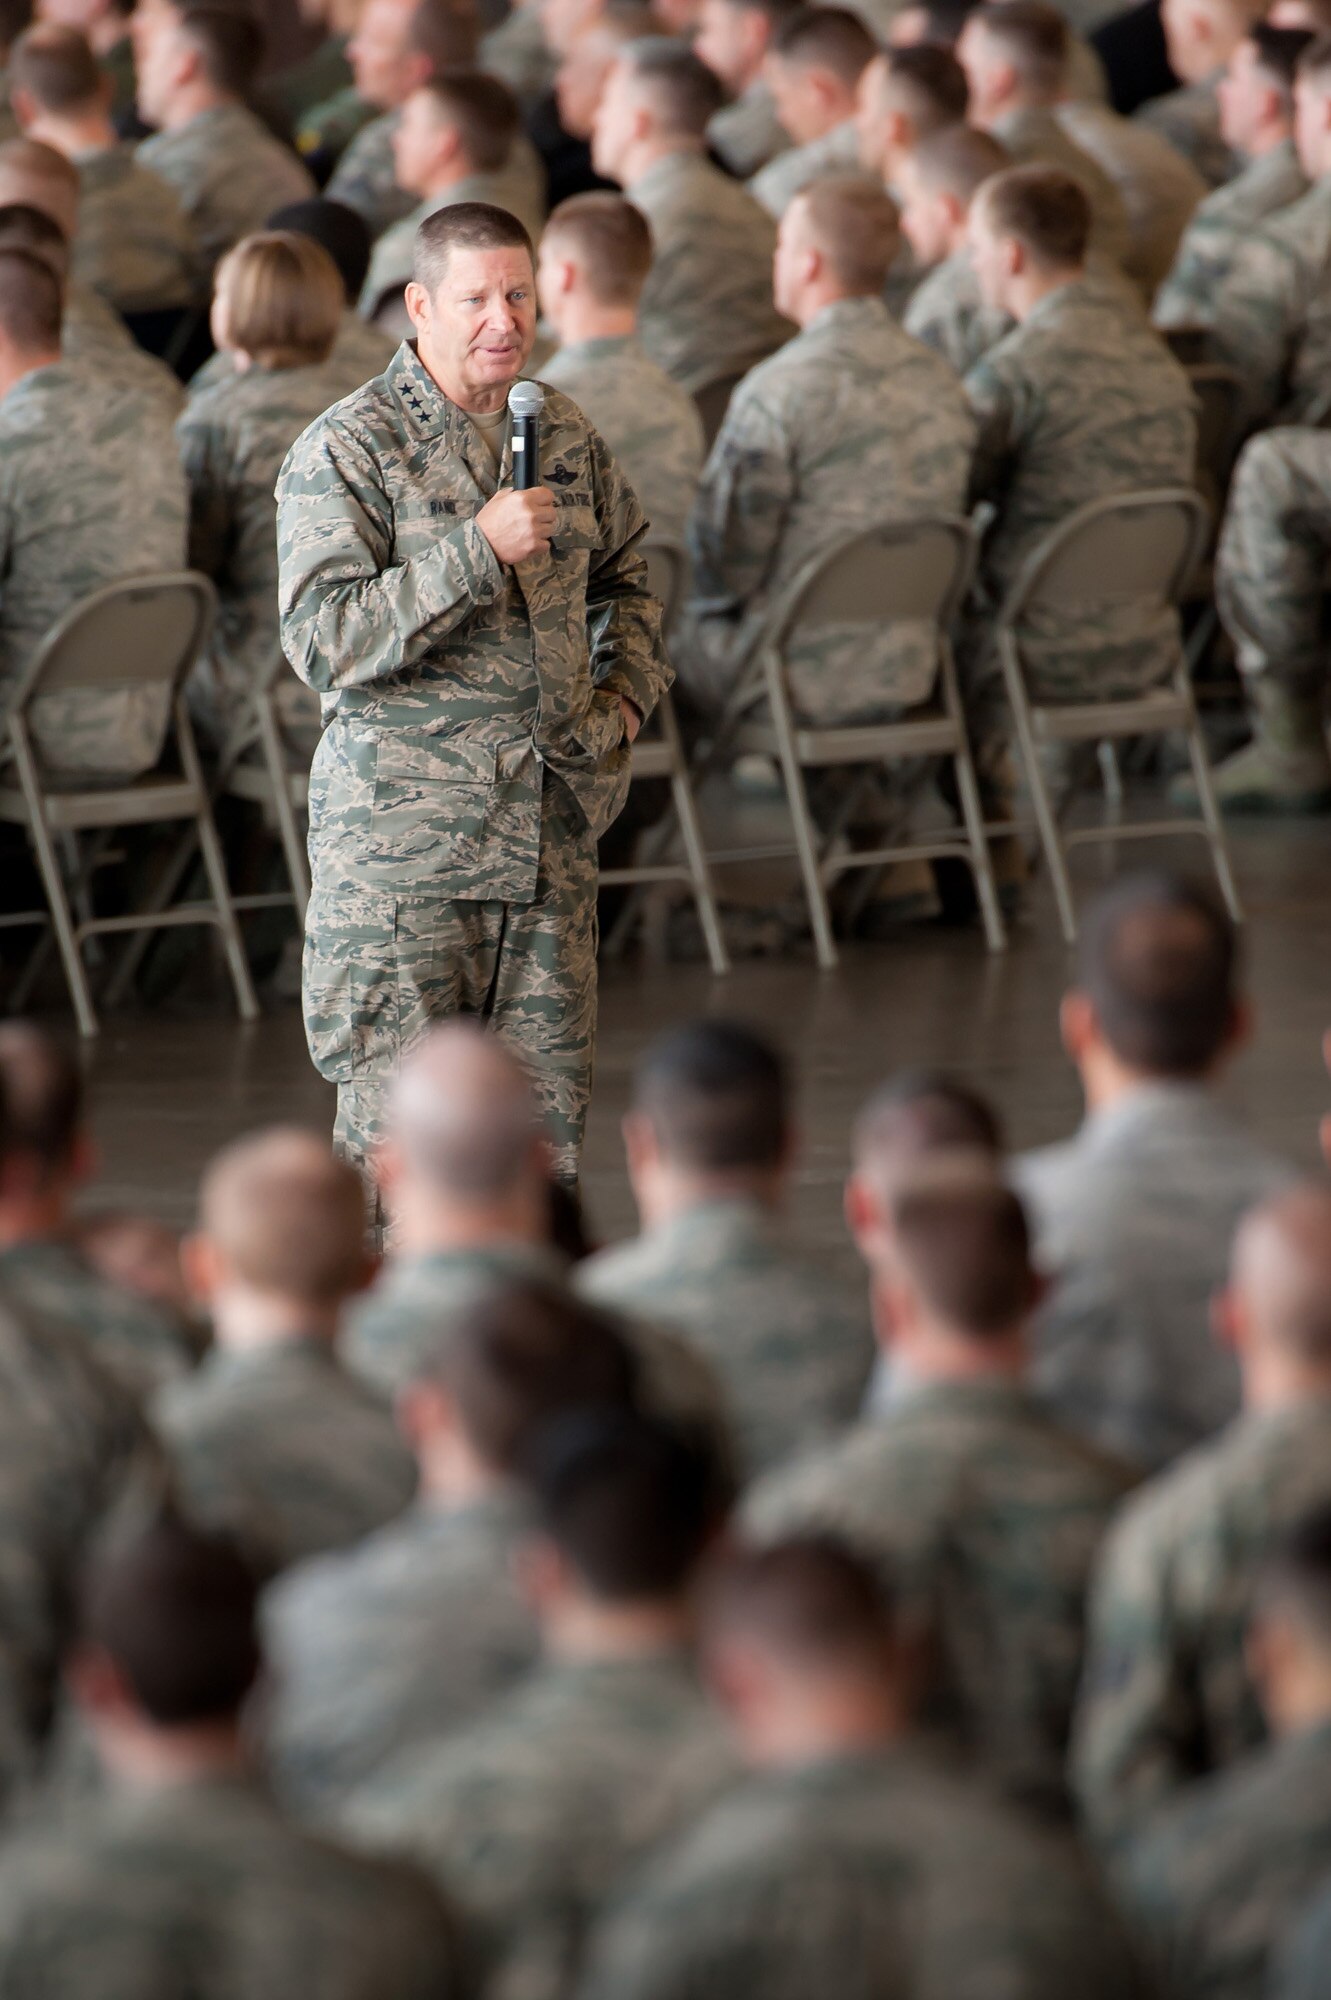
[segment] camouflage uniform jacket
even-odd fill
[[[789,149],[790,141],[776,114],[775,104],[769,87],[760,78],[751,84],[732,102],[717,112],[710,122],[707,135],[710,147],[728,170],[738,178],[749,179],[778,155]]]
[[[0,1297],[17,1312],[64,1325],[87,1342],[102,1362],[140,1399],[191,1368],[194,1357],[179,1328],[150,1303],[124,1291],[100,1275],[72,1246],[52,1238],[15,1244],[0,1252]]]
[[[1014,1178],[1028,1206],[1039,1259],[1056,1283],[1035,1324],[1033,1380],[1062,1423],[1146,1469],[1155,1470],[1221,1428],[1238,1409],[1239,1383],[1236,1362],[1210,1335],[1209,1301],[1225,1279],[1235,1227],[1244,1211],[1288,1183],[1289,1170],[1265,1152],[1210,1092],[1187,1083],[1146,1084],[1088,1117],[1072,1140],[1026,1155],[1016,1163]]]
[[[408,343],[384,374],[318,420],[293,447],[278,480],[281,634],[290,664],[324,698],[325,721],[311,777],[311,838],[336,825],[336,850],[325,858],[351,896],[396,896],[406,878],[448,897],[530,903],[536,892],[543,778],[547,767],[568,786],[594,835],[608,825],[622,804],[630,776],[620,694],[648,715],[669,678],[644,561],[635,546],[645,527],[637,502],[601,441],[566,397],[549,392],[542,427],[542,475],[558,504],[552,549],[514,567],[500,564],[472,517],[512,474],[509,446],[498,469],[467,415],[443,395]],[[308,925],[321,921],[317,888]]]
[[[1297,202],[1309,189],[1291,139],[1249,163],[1236,178],[1211,191],[1197,209],[1155,301],[1154,316],[1157,325],[1172,327],[1207,324],[1218,288],[1224,283],[1251,230]]]
[[[588,340],[559,348],[542,369],[543,378],[567,395],[601,434],[636,495],[648,521],[649,539],[683,543],[706,452],[702,423],[693,397],[651,360],[636,337],[625,337]]]
[[[737,666],[749,655],[791,579],[808,561],[882,521],[963,512],[975,429],[957,378],[935,355],[901,331],[876,297],[830,304],[791,342],[756,369],[738,386],[704,472],[690,538],[699,621],[713,622]],[[861,624],[824,630],[789,649],[790,679],[797,707],[821,723],[880,720],[931,695],[938,666],[933,631],[906,624],[870,640]]]
[[[774,224],[749,194],[697,153],[684,151],[660,159],[624,191],[650,223],[655,247],[654,262],[640,301],[640,339],[652,359],[691,392],[719,376],[740,373],[776,349],[792,330],[777,313],[772,298],[772,262],[775,244]]]
[[[938,353],[961,378],[967,375],[991,348],[1012,331],[1015,323],[1007,313],[984,304],[969,247],[963,246],[927,272],[911,294],[901,321],[905,331]]]
[[[847,120],[812,142],[782,151],[749,180],[749,193],[778,221],[792,199],[812,181],[832,175],[861,172],[855,121]]]
[[[1130,240],[1126,209],[1115,182],[1094,156],[1076,142],[1052,110],[1031,107],[1009,113],[992,126],[992,135],[1004,148],[1015,165],[1037,164],[1057,168],[1078,180],[1089,200],[1092,212],[1091,249],[1121,269],[1130,256]]]
[[[1075,1731],[1073,1775],[1084,1817],[1106,1845],[1131,1835],[1194,1781],[1226,1767],[1265,1739],[1265,1727],[1245,1661],[1244,1640],[1256,1572],[1271,1542],[1311,1506],[1331,1500],[1331,1398],[1281,1412],[1247,1415],[1145,1488],[1126,1508],[1105,1545],[1091,1602],[1087,1667]]]
[[[404,1754],[472,1721],[535,1662],[538,1641],[530,1609],[519,1590],[514,1559],[528,1518],[517,1494],[502,1489],[464,1506],[447,1507],[423,1497],[411,1510],[355,1547],[297,1566],[271,1587],[264,1602],[265,1653],[273,1690],[263,1716],[266,1761],[284,1801],[305,1817],[329,1817],[344,1798]]]
[[[358,134],[381,115],[378,108],[363,99],[352,83],[338,90],[300,114],[295,131],[296,148],[303,158],[315,163],[338,161]]]
[[[344,1369],[322,1341],[300,1340],[246,1352],[213,1351],[193,1376],[165,1390],[157,1405],[157,1421],[179,1472],[186,1501],[201,1520],[235,1532],[265,1575],[356,1541],[395,1518],[413,1500],[417,1470],[386,1406]]]
[[[190,306],[200,298],[206,280],[198,245],[177,193],[168,181],[142,164],[128,146],[116,146],[80,156],[76,161],[79,174],[79,228],[72,247],[72,274],[125,312]]]
[[[206,269],[211,270],[225,252],[246,235],[261,228],[276,208],[314,196],[315,186],[305,166],[245,107],[237,102],[204,111],[177,129],[159,131],[139,144],[137,158],[175,188],[194,231]]]
[[[42,640],[71,606],[100,587],[140,574],[181,570],[185,555],[185,489],[166,410],[158,401],[80,364],[64,361],[29,372],[0,400],[0,709],[10,705]],[[39,753],[53,770],[86,776],[134,776],[150,768],[159,756],[168,712],[161,688],[143,690],[57,693],[41,697],[32,715]]]
[[[1023,1819],[913,1746],[895,1745],[857,1755],[825,1758],[749,1776],[652,1862],[612,1907],[595,1938],[579,2000],[812,2000],[990,2000],[998,1994],[1045,2000],[1135,2000],[1140,1986],[1117,1925],[1068,1844]]]
[[[352,138],[325,190],[326,197],[346,204],[361,215],[376,240],[415,211],[419,198],[397,186],[394,138],[399,113],[389,112],[375,118]],[[504,171],[506,185],[522,200],[525,214],[543,213],[544,171],[529,140],[520,133]]]
[[[375,244],[359,304],[359,312],[406,337],[411,333],[401,296],[412,274],[415,240],[418,227],[441,209],[465,202],[482,202],[507,210],[522,222],[535,241],[539,237],[544,219],[544,207],[533,203],[529,176],[517,161],[492,172],[475,171],[438,194],[427,197],[385,231]]]
[[[1134,114],[1137,120],[1167,140],[1180,155],[1192,162],[1205,183],[1215,189],[1234,177],[1243,165],[1221,134],[1217,87],[1219,71],[1207,81],[1173,91],[1144,103]]]
[[[1331,1869],[1331,1723],[1330,1719],[1282,1739],[1201,1783],[1159,1814],[1127,1854],[1119,1877],[1122,1904],[1141,1934],[1146,1955],[1159,1974],[1161,1992],[1197,2000],[1250,2000],[1269,1991],[1267,1975],[1295,1916]],[[1328,1967],[1322,1962],[1323,1992]]]
[[[1331,1867],[1327,1867],[1317,1893],[1305,1905],[1289,1930],[1283,1947],[1277,1954],[1276,1970],[1269,1988],[1269,2000],[1324,2000],[1327,1967],[1331,1962]]]
[[[1193,485],[1196,432],[1194,402],[1186,375],[1136,313],[1116,310],[1102,287],[1070,282],[1049,294],[971,372],[964,384],[980,425],[972,497],[994,503],[998,516],[982,550],[980,576],[987,599],[1000,600],[1041,541],[1075,509],[1092,500],[1143,488]],[[1134,695],[1160,682],[1177,663],[1179,643],[1178,615],[1152,606],[1121,602],[1029,617],[1021,639],[1027,679],[1037,699],[1054,700]]]
[[[395,338],[361,319],[355,311],[348,310],[343,315],[330,357],[330,365],[344,371],[359,386],[385,372],[400,344]],[[238,373],[233,356],[225,350],[219,350],[189,379],[189,393],[191,400]]]
[[[1149,301],[1168,272],[1187,226],[1208,190],[1196,168],[1154,131],[1099,104],[1067,103],[1058,106],[1057,120],[1080,150],[1095,160],[1116,186],[1126,214],[1129,235],[1123,265]]]
[[[765,1539],[801,1530],[839,1534],[886,1567],[906,1606],[938,1646],[937,1719],[978,1752],[1011,1791],[1044,1802],[1062,1798],[1064,1757],[1083,1652],[1086,1595],[1096,1551],[1130,1480],[1123,1468],[1055,1428],[1023,1385],[998,1379],[916,1386],[845,1440],[762,1483],[748,1500],[749,1523]]]
[[[346,1830],[377,1850],[409,1854],[456,1897],[488,2000],[562,2000],[573,1988],[587,1930],[601,1906],[651,1847],[686,1826],[718,1792],[731,1772],[726,1741],[683,1656],[662,1652],[615,1660],[550,1661],[463,1734],[405,1758],[347,1808]]]
[[[593,1300],[678,1330],[712,1363],[725,1387],[746,1471],[764,1471],[843,1428],[857,1413],[873,1363],[874,1346],[863,1305],[839,1297],[827,1273],[792,1256],[779,1220],[754,1202],[738,1200],[701,1203],[644,1236],[604,1251],[577,1270],[575,1282]]]
[[[527,105],[544,95],[553,85],[556,62],[545,40],[542,21],[543,10],[538,0],[522,0],[522,4],[513,6],[507,17],[483,37],[478,58],[480,67],[504,81],[519,99]]]
[[[67,284],[62,325],[62,347],[65,360],[96,374],[103,383],[151,397],[168,423],[173,422],[185,404],[185,392],[178,378],[166,364],[137,345],[119,313],[100,294],[74,277]]]
[[[0,1989],[7,2000],[38,1994],[85,2000],[292,2000],[297,1993],[342,2000],[449,2000],[461,1991],[456,1927],[437,1894],[414,1870],[375,1863],[318,1839],[282,1819],[257,1786],[244,1778],[218,1776],[134,1792],[116,1787],[43,1832],[27,1828],[0,1861]]]

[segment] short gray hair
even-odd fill
[[[416,233],[413,256],[413,279],[433,295],[445,274],[452,250],[524,248],[535,267],[535,251],[529,232],[518,218],[506,210],[490,204],[465,201],[445,207],[423,220]]]

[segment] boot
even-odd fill
[[[1252,741],[1216,766],[1213,781],[1220,809],[1231,814],[1303,816],[1331,812],[1331,760],[1323,722],[1321,694],[1298,693],[1265,674],[1249,682],[1254,727]],[[1196,808],[1198,800],[1190,773],[1169,787],[1173,802]]]

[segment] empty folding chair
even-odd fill
[[[1032,614],[1131,604],[1178,608],[1211,534],[1208,510],[1193,489],[1171,488],[1127,494],[1091,502],[1053,531],[1030,557],[1008,595],[994,628],[1020,753],[1066,941],[1073,943],[1078,929],[1065,849],[1069,845],[1200,833],[1206,838],[1224,899],[1236,921],[1241,913],[1181,642],[1169,683],[1135,696],[1069,704],[1036,703],[1028,694],[1022,650],[1023,629]],[[1130,737],[1175,734],[1186,738],[1201,814],[1158,821],[1121,822],[1062,833],[1039,753],[1049,746],[1101,745]]]
[[[194,573],[135,578],[104,587],[74,607],[49,634],[25,675],[7,720],[8,754],[0,785],[0,819],[28,829],[49,909],[0,919],[7,925],[52,923],[82,1035],[95,1036],[99,1029],[82,957],[83,942],[99,935],[206,923],[220,932],[241,1017],[256,1019],[258,1009],[184,695],[183,682],[209,635],[217,601],[210,581]],[[59,837],[183,821],[193,822],[211,895],[190,904],[75,921],[57,847]],[[145,776],[93,785],[67,783],[43,768],[34,745],[32,718],[35,704],[53,694],[100,694],[160,689],[170,709],[167,742],[157,768]],[[74,885],[76,894],[86,891],[86,872]]]

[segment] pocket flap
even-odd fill
[[[376,778],[413,784],[430,783],[492,787],[496,779],[496,746],[455,737],[393,735],[380,738],[377,747]]]

